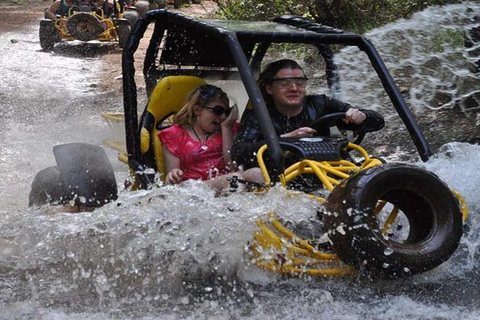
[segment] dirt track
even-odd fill
[[[0,2],[0,33],[13,32],[20,29],[31,29],[27,32],[38,33],[39,24],[38,20],[43,17],[43,11],[52,3],[49,1],[33,1],[25,4],[13,4]],[[121,51],[116,44],[102,49],[79,53],[79,55],[88,58],[94,56],[105,61],[103,72],[101,76],[102,80],[99,86],[102,92],[109,91],[113,91],[121,94],[122,89],[121,72]],[[177,10],[183,13],[197,17],[208,18],[212,17],[218,8],[214,1],[204,1],[199,5],[194,4]],[[135,56],[137,75],[138,79],[137,83],[140,89],[144,88],[141,70],[142,55],[147,44],[142,42]],[[69,50],[68,55],[75,55],[74,50]],[[18,39],[11,38],[10,41],[14,44]]]
[[[106,124],[99,114],[107,112],[123,112],[123,105],[121,63],[121,50],[116,42],[102,43],[93,41],[86,43],[77,41],[57,44],[51,52],[42,52],[39,41],[39,19],[43,17],[43,10],[52,2],[48,0],[19,5],[0,3],[0,119],[0,207],[4,210],[23,208],[28,205],[28,191],[37,172],[56,163],[51,149],[57,145],[74,142],[85,143],[101,146],[104,139],[120,138]],[[142,71],[142,47],[136,55],[137,67],[137,84],[139,88],[139,99],[146,99]],[[193,6],[181,10],[187,13],[191,12],[197,15],[210,13],[203,8],[211,8],[214,3],[210,1],[204,1],[202,6]],[[126,173],[124,165],[116,160],[117,152],[112,150],[106,150],[116,172]]]

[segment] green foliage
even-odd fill
[[[308,8],[304,6],[306,1],[286,0],[218,0],[218,4],[220,9],[219,14],[226,19],[239,20],[270,20],[275,17],[286,14],[290,14],[303,15],[299,12],[308,13]]]
[[[440,53],[444,51],[446,47],[455,48],[460,47],[464,45],[465,37],[464,39],[464,34],[462,30],[455,30],[447,29],[440,32],[436,33],[432,39],[432,51]]]
[[[408,18],[413,13],[424,9],[428,6],[435,5],[442,5],[461,2],[461,0],[218,0],[220,11],[220,15],[227,19],[244,20],[269,20],[275,17],[286,14],[298,15],[309,18],[319,23],[346,30],[362,33],[368,30],[396,20],[402,18]]]

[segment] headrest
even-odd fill
[[[190,92],[199,86],[206,84],[204,80],[195,76],[168,76],[163,78],[158,82],[151,95],[146,110],[155,116],[155,124],[165,119],[169,116],[179,111],[183,106]]]

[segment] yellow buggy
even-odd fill
[[[119,156],[120,160],[128,164],[137,188],[153,188],[166,176],[158,133],[169,124],[168,118],[181,108],[189,91],[209,81],[239,81],[248,98],[245,108],[252,110],[259,121],[266,143],[257,151],[257,159],[265,178],[264,193],[275,183],[294,190],[291,181],[302,176],[314,177],[318,181],[317,192],[308,195],[302,188],[293,191],[311,197],[323,204],[325,209],[317,215],[322,222],[326,239],[301,239],[272,215],[264,221],[257,221],[259,228],[254,235],[248,251],[251,261],[264,269],[287,274],[343,275],[358,271],[371,277],[393,278],[410,276],[435,268],[450,258],[457,248],[463,233],[463,221],[468,213],[463,200],[433,173],[409,164],[391,163],[370,156],[360,145],[364,133],[360,127],[352,129],[360,133],[354,144],[345,138],[329,136],[292,139],[281,139],[277,136],[256,80],[268,49],[276,44],[303,44],[313,47],[325,67],[326,82],[330,88],[339,87],[339,81],[332,45],[355,46],[365,53],[378,76],[393,106],[405,125],[423,161],[427,161],[432,153],[426,140],[375,47],[363,36],[317,24],[302,18],[286,16],[270,21],[236,21],[196,19],[163,9],[148,12],[138,20],[123,51],[124,121],[126,148]],[[95,208],[116,199],[118,194],[114,173],[102,148],[85,144],[68,144],[54,147],[57,165],[41,171],[34,180],[30,196],[30,205],[74,203],[79,206]],[[137,88],[135,81],[134,55],[150,23],[155,27],[145,56],[143,71],[149,100],[139,118]],[[317,120],[312,126],[334,126],[342,114],[334,114]]]
[[[66,0],[60,0],[59,6],[55,14],[55,19],[51,19],[47,15],[40,21],[39,38],[41,47],[45,51],[49,51],[53,49],[56,43],[63,41],[72,41],[74,40],[87,41],[95,40],[100,41],[117,41],[122,49],[128,38],[131,28],[140,15],[134,7],[127,7],[124,0],[113,0],[113,6],[110,6],[108,1],[104,1],[102,5],[98,6],[91,3],[79,2],[79,0],[73,0],[71,5],[67,4]]]

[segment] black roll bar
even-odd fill
[[[213,36],[226,43],[234,61],[254,109],[255,117],[263,124],[261,130],[269,146],[268,151],[271,161],[270,166],[274,179],[278,179],[279,174],[283,172],[284,166],[283,154],[266,106],[256,82],[247,58],[241,44],[246,43],[258,43],[262,45],[258,54],[252,58],[252,67],[257,68],[266,48],[271,43],[277,42],[306,43],[315,45],[327,63],[327,74],[330,87],[334,87],[338,82],[336,70],[329,44],[338,44],[356,46],[366,53],[379,77],[397,112],[400,116],[411,136],[423,161],[427,161],[432,153],[425,138],[376,49],[367,39],[360,35],[350,33],[317,24],[301,18],[292,18],[284,17],[276,20],[276,22],[308,30],[312,32],[294,32],[290,33],[278,32],[240,30],[232,31],[164,9],[148,11],[137,21],[132,30],[123,51],[122,62],[126,140],[129,163],[130,167],[137,172],[141,172],[147,169],[142,157],[140,149],[140,140],[138,132],[137,97],[135,80],[134,55],[149,24],[155,21],[155,29],[147,51],[143,70],[148,87],[151,89],[156,82],[156,63],[159,47],[166,29],[171,25],[180,24],[194,30]],[[148,178],[146,174],[145,183],[148,184]]]

